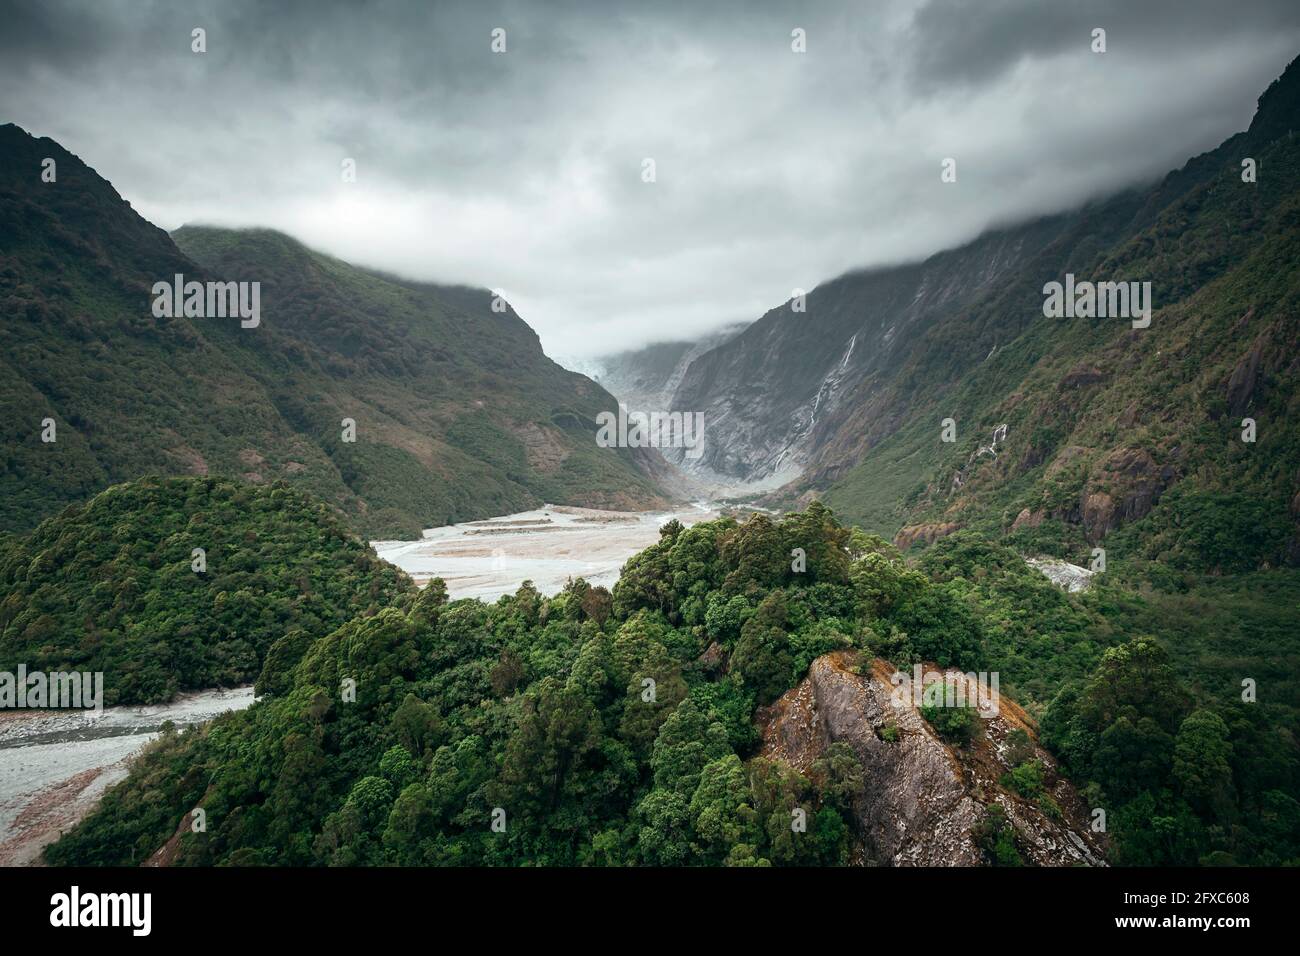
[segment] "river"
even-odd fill
[[[26,710],[0,712],[0,865],[38,865],[42,849],[91,810],[107,789],[126,776],[130,756],[159,734],[164,723],[172,720],[178,727],[202,723],[226,711],[246,708],[254,701],[252,686],[227,690],[211,690],[181,695],[166,705],[111,707],[96,718],[83,712]]]

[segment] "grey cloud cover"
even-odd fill
[[[168,230],[187,222],[273,226],[343,258],[420,278],[502,288],[554,355],[593,355],[754,318],[792,294],[854,267],[918,258],[969,239],[990,225],[1064,208],[1160,174],[1248,125],[1256,97],[1300,49],[1300,5],[1293,2],[1119,2],[891,0],[869,3],[352,3],[0,2],[0,119],[59,140],[106,176],[146,216]],[[940,184],[939,162],[957,158],[958,184]],[[208,54],[190,53],[190,30],[207,29]],[[1088,50],[1093,26],[1108,30],[1107,54]],[[508,53],[491,54],[490,31],[507,29]],[[358,183],[340,182],[342,158],[357,159]],[[791,53],[790,31],[807,30],[808,53]],[[657,183],[640,181],[645,157],[657,161]]]

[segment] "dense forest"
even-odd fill
[[[1025,563],[1014,549],[967,531],[939,541],[919,555],[916,567],[962,596],[984,626],[991,665],[1002,669],[1005,689],[1039,716],[1042,741],[1057,757],[1091,806],[1109,807],[1113,863],[1135,865],[1256,864],[1300,864],[1300,758],[1300,681],[1300,636],[1295,627],[1295,608],[1300,605],[1300,572],[1292,567],[1224,575],[1143,559],[1118,559],[1082,594],[1067,594]]]
[[[549,599],[527,584],[496,602],[450,600],[437,579],[413,599],[319,632],[300,659],[267,660],[262,701],[201,728],[163,734],[89,818],[46,852],[56,864],[138,864],[163,847],[168,863],[244,865],[778,865],[843,864],[859,846],[850,803],[863,773],[852,750],[836,744],[804,772],[758,754],[757,711],[798,682],[814,659],[834,650],[881,657],[900,667],[921,661],[1005,673],[1003,688],[1041,716],[1042,733],[1091,803],[1108,809],[1112,860],[1142,864],[1300,862],[1295,711],[1274,703],[1246,704],[1207,692],[1179,669],[1149,599],[1117,579],[1083,594],[1064,593],[1008,550],[969,533],[945,540],[912,565],[881,539],[844,526],[816,503],[802,513],[663,527],[660,542],[631,559],[612,592],[577,581]],[[986,863],[1021,863],[1014,831],[989,807]],[[926,715],[955,748],[979,732],[979,717],[941,708]],[[1008,783],[1029,793],[1039,786],[1040,765],[1019,766]],[[808,809],[807,832],[794,836],[788,822],[793,807]],[[205,810],[207,828],[194,833],[189,813]]]
[[[13,672],[21,662],[30,670],[104,672],[105,705],[168,702],[178,691],[252,683],[269,659],[272,672],[294,665],[310,642],[352,618],[389,606],[415,589],[407,577],[353,537],[327,505],[281,483],[265,487],[214,478],[146,478],[110,488],[83,505],[71,506],[24,537],[0,546],[0,671]]]

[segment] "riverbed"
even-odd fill
[[[254,702],[252,686],[227,690],[211,690],[181,695],[167,705],[107,707],[99,718],[81,711],[0,711],[0,865],[39,865],[41,850],[88,813],[107,790],[126,776],[130,757],[159,734],[167,720],[179,727],[203,723],[226,711],[244,709]]]
[[[626,560],[659,540],[659,528],[674,518],[686,526],[718,517],[717,511],[703,503],[672,511],[635,513],[555,506],[505,516],[425,530],[420,540],[371,542],[379,556],[403,569],[421,586],[434,577],[444,578],[451,598],[478,598],[491,602],[504,594],[513,594],[522,582],[529,579],[540,592],[550,596],[562,590],[569,579],[581,577],[594,585],[613,586]]]

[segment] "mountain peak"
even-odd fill
[[[1300,127],[1300,55],[1291,61],[1280,76],[1272,82],[1259,98],[1256,114],[1249,129],[1250,135],[1258,141],[1268,142],[1290,134],[1294,130]]]
[[[0,194],[7,200],[0,210],[7,218],[1,221],[15,237],[46,234],[67,248],[96,251],[91,260],[106,268],[117,281],[137,283],[171,272],[182,258],[166,233],[142,218],[104,177],[54,139],[36,136],[13,123],[0,125]]]

